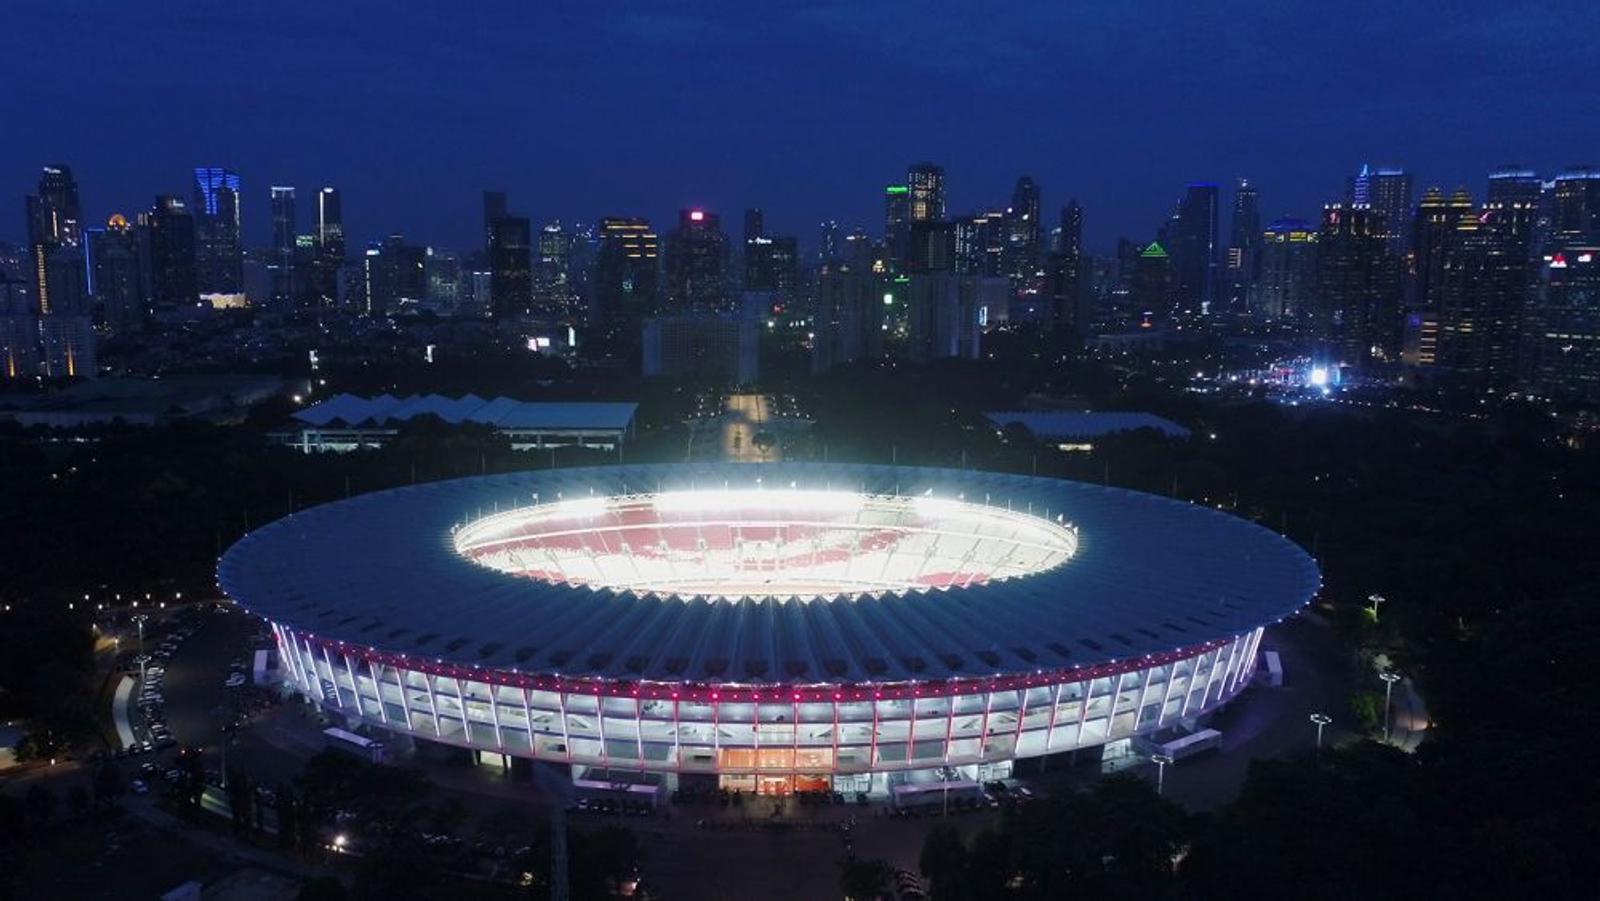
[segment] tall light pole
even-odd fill
[[[1384,742],[1389,743],[1391,732],[1391,701],[1393,685],[1402,678],[1399,674],[1392,671],[1385,671],[1378,676],[1386,684],[1384,711]]]
[[[1175,763],[1174,759],[1171,755],[1162,753],[1152,754],[1151,759],[1158,767],[1158,775],[1157,788],[1158,796],[1163,794],[1164,788],[1164,770],[1166,766]]]
[[[1316,747],[1319,752],[1322,745],[1324,727],[1332,723],[1332,718],[1326,714],[1322,713],[1312,713],[1309,720],[1316,725]]]
[[[1378,619],[1380,606],[1388,600],[1380,594],[1374,593],[1368,596],[1368,600],[1371,605],[1370,610],[1373,616],[1375,623]]]
[[[143,645],[144,625],[148,618],[147,614],[141,613],[131,617],[137,626],[138,634],[138,656],[140,671],[140,688],[144,687],[146,676],[146,658]]]

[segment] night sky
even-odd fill
[[[604,214],[641,214],[665,221],[687,204],[719,210],[734,233],[744,206],[765,207],[770,231],[797,234],[809,248],[824,217],[881,230],[881,188],[921,158],[946,165],[951,213],[1006,204],[1017,175],[1030,174],[1043,186],[1047,224],[1070,196],[1084,203],[1090,248],[1107,249],[1119,234],[1148,239],[1188,181],[1251,177],[1260,187],[1263,216],[1313,215],[1362,161],[1402,163],[1424,184],[1467,185],[1477,197],[1492,166],[1517,160],[1545,172],[1600,158],[1600,20],[1590,3],[983,3],[665,4],[441,3],[252,2],[71,2],[10,4],[0,19],[0,195],[0,239],[23,237],[23,199],[47,161],[74,167],[90,222],[148,207],[157,192],[189,193],[193,165],[227,165],[243,175],[247,240],[267,241],[269,184],[300,187],[300,230],[309,231],[315,187],[341,186],[351,246],[397,229],[417,241],[466,248],[481,244],[481,190],[508,189],[514,211],[540,220],[591,221]]]

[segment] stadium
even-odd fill
[[[219,585],[238,605],[272,623],[285,681],[339,722],[394,742],[455,746],[507,767],[529,759],[568,767],[579,784],[624,783],[665,789],[711,785],[763,794],[824,790],[890,795],[1009,776],[1017,760],[1126,746],[1131,737],[1196,722],[1237,695],[1251,680],[1264,627],[1308,605],[1320,585],[1316,565],[1302,550],[1274,532],[1203,506],[1097,485],[998,473],[869,465],[776,463],[624,466],[530,472],[432,483],[379,492],[298,512],[241,538],[219,562]]]

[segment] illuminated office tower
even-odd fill
[[[279,308],[290,308],[298,295],[296,273],[297,251],[296,191],[293,186],[271,186],[270,207],[272,230],[272,240],[268,262],[270,293],[269,304]]]
[[[1556,242],[1547,247],[1539,260],[1532,297],[1525,310],[1519,363],[1525,388],[1531,393],[1590,401],[1600,400],[1600,242],[1586,241]]]
[[[601,219],[598,235],[594,287],[595,316],[603,322],[617,324],[635,321],[656,311],[659,274],[659,239],[647,218],[607,216]]]
[[[672,312],[725,312],[727,304],[725,279],[728,254],[728,243],[717,214],[698,209],[680,210],[678,225],[666,238],[667,309]]]
[[[1219,230],[1218,186],[1210,183],[1192,183],[1187,186],[1172,223],[1168,249],[1174,262],[1174,299],[1180,307],[1197,314],[1208,310],[1215,303],[1218,270]]]
[[[1011,279],[1014,287],[1020,288],[1025,281],[1032,278],[1037,271],[1040,260],[1041,242],[1040,189],[1031,177],[1023,176],[1016,182],[1011,204],[1007,211],[1005,274]]]
[[[930,162],[915,163],[908,168],[906,186],[908,190],[908,220],[914,222],[943,220],[946,216],[945,174],[942,167]]]
[[[1584,242],[1593,243],[1600,239],[1600,168],[1584,166],[1570,169],[1555,178],[1552,190],[1552,221],[1551,240],[1563,243]]]
[[[1230,237],[1225,262],[1226,282],[1229,294],[1227,298],[1229,309],[1235,312],[1247,312],[1251,306],[1250,300],[1258,281],[1260,264],[1260,249],[1264,234],[1261,223],[1257,190],[1247,179],[1241,178],[1236,181],[1230,224]]]
[[[240,180],[237,173],[221,167],[199,167],[194,170],[193,203],[196,232],[196,277],[201,297],[218,298],[223,305],[236,304],[243,294],[243,256],[240,219]]]
[[[1303,219],[1279,218],[1267,226],[1260,238],[1257,288],[1252,312],[1260,318],[1292,324],[1306,322],[1311,315],[1315,293],[1316,273],[1317,227]]]
[[[170,310],[191,306],[199,301],[199,293],[196,268],[196,229],[193,215],[182,198],[170,195],[157,196],[155,206],[142,220],[148,231],[151,294],[152,306],[158,310]]]
[[[122,214],[113,214],[103,229],[89,232],[89,245],[93,278],[93,292],[100,314],[107,326],[117,333],[124,334],[140,330],[148,314],[147,281],[139,231]]]
[[[889,259],[896,268],[902,268],[910,248],[910,213],[911,203],[909,186],[902,184],[886,185],[884,194],[885,210],[884,245]]]
[[[313,264],[312,292],[318,304],[331,307],[338,303],[340,271],[344,264],[346,251],[341,196],[337,188],[325,187],[318,192],[318,201],[315,257]]]
[[[1348,180],[1346,206],[1367,207],[1380,213],[1383,220],[1381,237],[1389,251],[1397,256],[1404,253],[1410,230],[1410,217],[1412,213],[1412,181],[1409,173],[1399,167],[1378,167],[1364,164],[1357,174]]]
[[[25,198],[29,248],[29,260],[37,308],[42,315],[86,313],[87,296],[82,255],[82,215],[77,184],[69,167],[62,165],[48,165],[43,168],[36,193]]]
[[[530,221],[527,217],[503,216],[489,222],[489,244],[488,253],[491,276],[490,292],[492,314],[496,319],[530,315],[532,306],[532,238]]]
[[[1325,207],[1318,237],[1317,302],[1316,333],[1331,361],[1360,369],[1399,360],[1401,339],[1401,298],[1403,287],[1399,257],[1389,249],[1387,223],[1382,212],[1371,207],[1331,204]]]
[[[1530,293],[1533,276],[1532,242],[1537,216],[1537,199],[1487,203],[1480,213],[1459,217],[1452,237],[1443,245],[1435,312],[1438,324],[1435,360],[1436,373],[1452,382],[1480,388],[1503,389],[1513,384],[1515,359],[1522,315]]]

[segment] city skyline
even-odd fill
[[[478,247],[481,190],[506,190],[532,221],[596,222],[607,214],[670,222],[681,208],[699,206],[735,218],[744,207],[763,207],[772,234],[793,234],[812,249],[821,220],[877,230],[883,186],[903,179],[906,163],[927,158],[945,167],[949,216],[1004,206],[1021,175],[1039,184],[1047,226],[1070,198],[1083,204],[1086,248],[1107,250],[1119,236],[1146,240],[1190,182],[1248,178],[1259,190],[1262,218],[1312,218],[1362,163],[1402,165],[1416,185],[1483,192],[1488,171],[1515,161],[1548,176],[1593,159],[1600,128],[1554,101],[1578,84],[1588,19],[1561,16],[1562,4],[1507,13],[1459,12],[1449,21],[1402,11],[1385,20],[1282,11],[1236,22],[1223,10],[1054,12],[1053,29],[952,12],[925,22],[892,12],[823,7],[758,17],[728,8],[528,21],[520,11],[482,10],[456,15],[444,31],[403,9],[382,17],[280,4],[269,10],[221,10],[199,17],[158,10],[102,10],[52,43],[16,41],[50,25],[21,11],[0,70],[27,80],[40,101],[21,111],[0,162],[12,195],[30,192],[42,161],[70,164],[82,184],[86,225],[146,208],[155,194],[185,194],[194,166],[223,165],[241,175],[244,243],[270,246],[269,186],[294,184],[306,198],[326,184],[341,188],[352,248],[396,231],[425,244]],[[151,58],[141,50],[156,43],[220,48],[232,63],[220,72],[181,54]],[[1336,52],[1348,61],[1331,75],[1274,82],[1285,66]],[[317,92],[318,70],[332,64],[343,92]],[[1368,39],[1384,28],[1411,36],[1391,51]],[[98,61],[89,68],[47,66],[48,53]],[[128,91],[92,90],[104,71],[117,71]],[[152,99],[184,97],[184,102],[123,104],[129,92]],[[19,223],[8,223],[0,238],[20,240]],[[796,141],[794,134],[831,134],[830,141]],[[282,70],[270,80],[259,77],[269,61]],[[1480,49],[1486,34],[1504,54]],[[1489,110],[1496,128],[1474,127]]]

